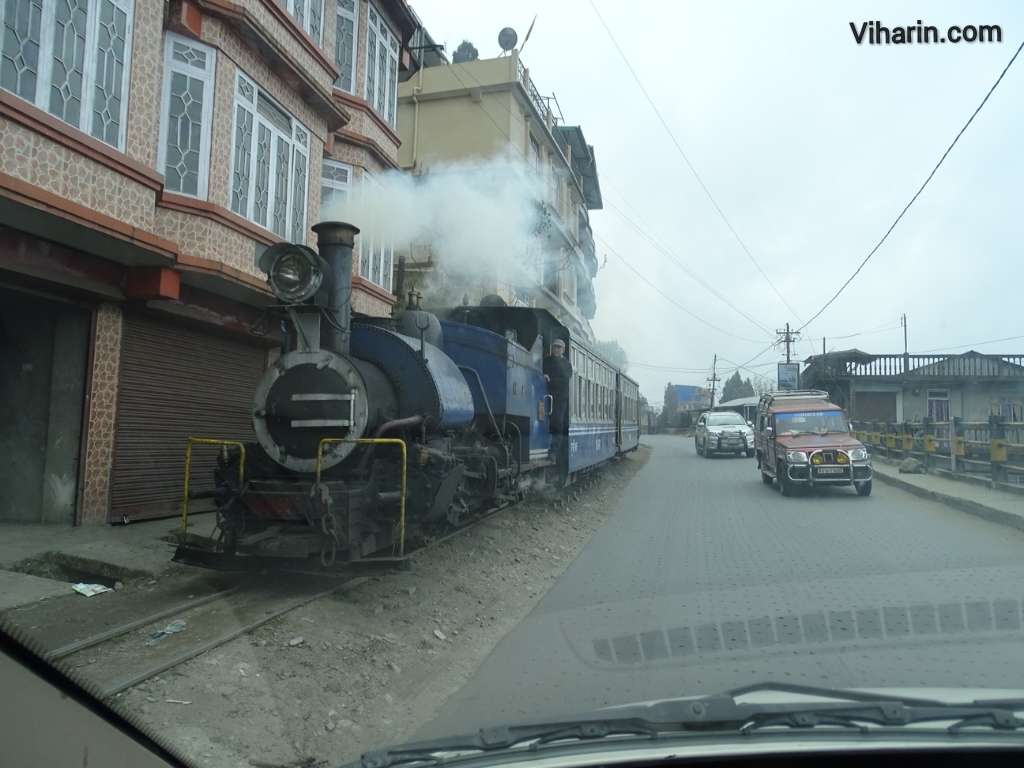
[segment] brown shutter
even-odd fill
[[[896,393],[872,392],[858,392],[856,394],[855,410],[856,414],[852,418],[868,421],[896,421]]]
[[[114,522],[179,514],[181,510],[186,446],[188,436],[247,441],[256,439],[251,426],[252,395],[265,369],[266,351],[264,347],[147,318],[125,314],[124,321],[111,500],[111,518]],[[193,448],[192,485],[198,489],[214,487],[212,477],[217,448]],[[211,503],[196,502],[195,510],[211,508]]]

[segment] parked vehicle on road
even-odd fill
[[[868,496],[872,489],[872,472],[870,455],[864,445],[852,437],[845,414],[839,406],[829,402],[827,393],[816,390],[796,390],[764,394],[759,403],[755,426],[756,455],[763,483],[768,486],[776,479],[783,496],[791,496],[795,488],[831,485],[853,485],[860,496]]]
[[[745,453],[748,458],[755,455],[755,445],[753,429],[740,414],[733,412],[713,412],[703,414],[699,417],[695,433],[695,450],[709,459],[714,453],[731,453],[738,455]]]

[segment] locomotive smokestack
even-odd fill
[[[328,288],[328,311],[335,322],[324,327],[324,347],[342,354],[348,354],[350,335],[352,255],[355,236],[359,233],[359,229],[350,224],[339,222],[322,222],[311,227],[318,237],[318,250],[321,257],[329,264],[331,272],[331,282]]]

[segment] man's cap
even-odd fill
[[[555,339],[552,343],[552,347],[560,347],[564,348],[565,346],[565,342],[560,339]]]

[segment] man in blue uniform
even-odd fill
[[[543,368],[549,394],[552,398],[552,409],[549,419],[549,431],[552,435],[549,459],[554,459],[561,453],[564,437],[568,432],[569,421],[568,416],[570,385],[572,374],[572,364],[564,357],[565,343],[560,339],[555,339],[551,346],[551,355],[545,358]]]

